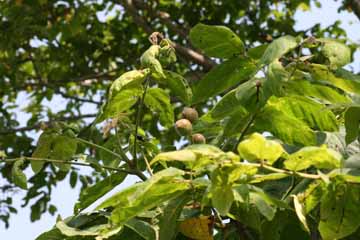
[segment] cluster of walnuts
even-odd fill
[[[205,137],[201,134],[200,133],[192,134],[192,123],[194,123],[199,118],[198,113],[196,109],[188,107],[184,107],[183,111],[182,112],[182,117],[180,120],[176,121],[175,126],[176,132],[181,136],[186,136],[186,137],[191,135],[191,140],[193,144],[203,144],[207,143]]]

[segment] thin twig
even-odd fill
[[[120,139],[118,134],[117,125],[115,128],[115,133],[118,143],[118,149],[119,153],[122,157],[124,160],[129,166],[130,167],[132,166],[132,162],[130,160],[127,156],[125,152],[123,151]]]
[[[24,127],[14,128],[10,129],[6,129],[0,130],[0,135],[3,135],[10,134],[18,132],[24,132],[33,130],[38,129],[44,124],[47,125],[53,122],[60,121],[74,121],[79,120],[85,118],[93,118],[97,116],[97,114],[86,114],[82,115],[66,117],[61,117],[47,121],[43,122],[40,122],[36,124]]]
[[[43,158],[25,157],[18,157],[20,158],[15,158],[0,160],[0,162],[4,162],[8,163],[15,162],[20,160],[37,161],[48,162],[53,163],[57,163],[74,165],[90,167],[94,167],[91,164],[73,161],[69,161],[52,159]],[[124,172],[129,173],[127,174],[137,175],[136,172],[135,172],[131,170],[122,168],[118,168],[97,164],[97,167],[103,168],[103,169],[115,171]]]

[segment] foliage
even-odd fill
[[[118,5],[110,1],[79,3],[70,1],[53,4],[48,1],[35,1],[31,7],[27,1],[0,3],[3,25],[9,32],[0,37],[0,71],[4,81],[0,81],[2,98],[9,101],[2,110],[4,117],[0,118],[1,173],[10,182],[9,190],[17,186],[25,190],[24,206],[31,204],[31,221],[38,220],[45,211],[55,215],[56,207],[50,204],[51,188],[67,177],[73,188],[80,180],[82,189],[72,217],[58,220],[53,229],[40,235],[37,239],[185,239],[236,239],[237,235],[244,239],[319,239],[358,239],[360,222],[358,216],[359,118],[360,77],[343,68],[351,59],[354,48],[338,38],[344,33],[335,25],[325,30],[314,27],[311,31],[318,37],[307,37],[307,32],[296,32],[293,28],[293,13],[297,8],[307,6],[310,1],[284,1],[285,13],[273,7],[273,1],[254,3],[239,1],[224,1],[221,8],[217,8],[218,1],[197,1],[190,3],[163,1],[156,2],[123,1],[127,15],[118,14],[102,23],[95,15],[102,10],[110,11]],[[25,128],[15,128],[19,123],[10,112],[17,91],[42,91],[31,95],[32,104],[24,109],[32,115]],[[123,182],[131,174],[142,180],[115,194],[90,211],[95,202]],[[191,126],[179,137],[178,120],[184,107],[198,110],[200,118],[184,120]],[[44,101],[60,96],[70,99],[62,112],[45,109]],[[31,146],[33,137],[24,133],[37,127],[43,130],[35,146]],[[148,44],[141,28],[131,25],[131,18],[148,33],[151,46],[141,54]],[[80,114],[89,104],[96,104],[97,114]],[[161,10],[167,10],[171,16],[180,20],[169,25]],[[93,169],[91,175],[83,175],[75,166],[85,166]],[[15,214],[10,197],[0,202]],[[142,22],[140,18],[161,20],[167,27],[154,23]],[[30,164],[34,174],[29,180],[24,172]],[[189,31],[181,32],[180,22],[193,27]],[[195,50],[179,45],[190,44],[196,50],[195,55],[186,55]],[[91,116],[94,122],[76,121]],[[184,58],[192,64],[191,69],[183,62]],[[40,47],[29,43],[36,38]],[[25,10],[27,18],[17,19]],[[197,145],[194,136],[204,139]],[[229,14],[227,26],[221,26]],[[154,30],[161,30],[170,40]],[[6,222],[9,214],[0,217]],[[155,7],[161,11],[146,11]],[[246,19],[238,25],[237,19]],[[337,39],[324,38],[329,35]]]

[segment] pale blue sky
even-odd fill
[[[320,10],[314,7],[312,11],[306,12],[297,12],[296,17],[297,21],[296,26],[297,29],[306,29],[317,23],[321,23],[322,28],[331,24],[336,20],[342,20],[342,25],[346,30],[349,38],[353,41],[359,43],[360,41],[360,35],[358,35],[360,28],[360,22],[354,14],[346,12],[337,13],[337,9],[341,3],[330,0],[322,0],[321,2],[323,6]],[[13,200],[18,209],[19,213],[11,216],[10,223],[10,228],[6,230],[0,222],[0,235],[2,240],[15,239],[32,240],[41,233],[51,228],[55,224],[56,217],[48,214],[43,215],[40,221],[33,223],[30,222],[30,212],[29,208],[20,208],[21,199],[25,194],[19,189],[20,193],[16,195]],[[66,217],[73,214],[72,213],[73,206],[78,197],[79,191],[79,183],[74,190],[70,188],[68,178],[62,182],[58,183],[58,186],[53,190],[52,199],[52,203],[57,206],[58,212],[62,217]],[[57,108],[58,110],[62,109],[65,100],[60,98],[48,104],[53,108],[51,109]],[[360,71],[360,52],[357,50],[355,60],[350,66],[356,71]],[[136,177],[129,177],[124,183],[115,189],[109,194],[107,196],[111,195],[119,189],[138,180]],[[28,101],[25,95],[21,95],[18,100],[18,103],[23,103],[22,105]],[[88,105],[84,107],[90,112],[95,112],[94,106]],[[26,121],[24,117],[23,121],[24,125]]]

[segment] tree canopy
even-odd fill
[[[23,206],[31,205],[31,221],[39,220],[44,212],[56,213],[56,206],[51,204],[51,189],[68,176],[72,187],[81,182],[82,189],[72,217],[58,220],[54,228],[37,239],[105,239],[182,239],[188,237],[198,239],[235,239],[239,235],[246,239],[286,239],[290,236],[302,239],[357,239],[360,222],[358,216],[359,178],[358,173],[360,104],[360,77],[344,68],[352,60],[357,44],[347,42],[346,33],[337,22],[324,30],[318,25],[303,31],[294,30],[294,13],[300,9],[306,10],[313,1],[28,1],[19,0],[0,2],[1,29],[5,34],[0,35],[0,77],[1,113],[0,122],[1,174],[8,182],[1,187],[5,193],[19,187],[26,190]],[[141,181],[107,199],[90,213],[83,213],[89,206],[124,180],[129,175],[136,175]],[[1,218],[7,225],[11,213],[17,212],[9,197],[1,200]],[[359,1],[344,1],[341,9],[359,13]],[[47,103],[59,97],[67,103],[57,112]],[[22,93],[29,97],[29,104],[19,107],[16,101]],[[90,166],[94,171],[84,175],[76,166]],[[23,171],[31,167],[33,174],[28,180]],[[24,126],[19,116],[30,116]]]

